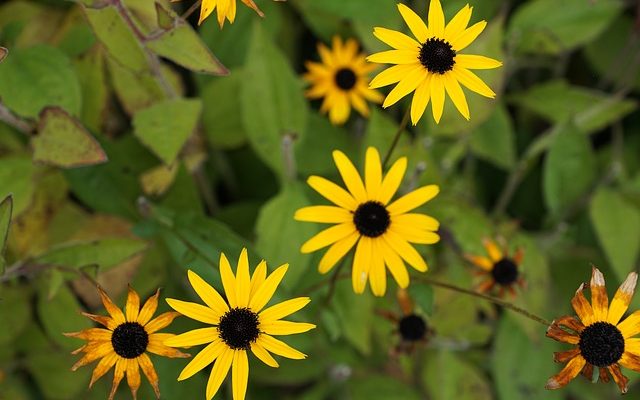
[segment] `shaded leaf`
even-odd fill
[[[421,378],[424,386],[430,395],[429,398],[433,400],[446,400],[450,399],[469,400],[492,400],[491,388],[487,380],[479,370],[471,364],[449,351],[441,350],[436,353],[429,353],[425,358],[425,367],[422,373]]]
[[[0,331],[0,345],[5,346],[16,340],[29,323],[31,316],[29,300],[29,292],[22,287],[16,286],[9,286],[5,284],[0,285],[0,324],[3,328]]]
[[[375,320],[373,296],[369,293],[359,294],[355,294],[352,289],[351,278],[335,282],[335,294],[331,302],[335,314],[341,326],[341,331],[348,342],[363,355],[369,355],[371,352],[372,340],[372,330]],[[351,268],[351,259],[347,258],[342,260],[347,270]],[[328,275],[325,279],[330,279]]]
[[[480,157],[504,169],[509,169],[514,165],[516,157],[515,140],[514,127],[509,114],[504,106],[500,105],[488,120],[474,130],[470,135],[470,145],[471,151]]]
[[[3,198],[12,194],[13,210],[14,217],[19,215],[30,205],[35,189],[35,185],[32,177],[36,170],[29,156],[14,155],[0,158],[0,182],[2,182],[0,190],[0,196]]]
[[[400,400],[417,400],[422,397],[408,385],[405,383],[385,375],[369,375],[369,376],[353,379],[348,384],[350,394],[352,399],[377,399]]]
[[[47,399],[56,400],[66,400],[74,398],[86,390],[87,383],[91,374],[91,368],[86,367],[74,372],[67,368],[63,368],[60,366],[71,366],[77,360],[76,356],[56,351],[52,349],[46,352],[37,352],[29,355],[26,360],[26,366],[31,373],[37,385]]]
[[[246,143],[247,138],[243,124],[243,111],[241,104],[240,92],[244,78],[244,73],[240,70],[235,70],[227,77],[212,80],[203,87],[201,94],[204,109],[208,110],[202,114],[202,121],[205,132],[209,141],[214,147],[227,148],[236,148]]]

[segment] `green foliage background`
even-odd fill
[[[368,54],[386,48],[370,34],[375,25],[404,31],[394,0],[290,0],[285,3],[257,0],[267,18],[261,19],[239,2],[236,22],[220,30],[213,16],[200,27],[175,18],[192,4],[145,0],[122,0],[130,22],[118,12],[119,0],[46,1],[9,0],[0,5],[0,43],[11,52],[0,65],[0,197],[0,266],[0,399],[104,399],[111,383],[109,374],[87,392],[91,366],[71,373],[75,357],[68,353],[82,344],[61,334],[91,326],[79,310],[104,313],[88,278],[97,279],[122,306],[128,282],[145,297],[161,286],[163,295],[188,299],[195,296],[186,283],[186,268],[194,269],[220,288],[216,263],[222,250],[233,260],[246,245],[254,263],[265,257],[271,268],[288,261],[291,266],[278,296],[312,295],[313,303],[296,317],[319,325],[313,332],[285,338],[310,356],[306,361],[283,360],[278,371],[251,360],[249,399],[349,399],[600,399],[617,397],[615,385],[591,385],[581,377],[559,392],[544,391],[545,380],[562,367],[552,362],[552,351],[564,348],[544,337],[545,327],[481,301],[414,282],[409,290],[436,333],[429,344],[408,355],[394,352],[399,340],[392,324],[378,315],[380,310],[400,313],[392,285],[384,299],[353,295],[349,280],[339,280],[331,303],[324,305],[328,277],[315,273],[319,255],[300,255],[298,247],[320,227],[292,220],[294,209],[323,201],[303,183],[309,174],[338,178],[329,154],[340,148],[361,166],[367,145],[386,152],[408,101],[384,111],[376,107],[368,121],[354,116],[345,127],[333,127],[303,95],[303,60],[317,59],[316,43],[338,35],[358,38]],[[391,157],[409,156],[410,170],[404,189],[432,182],[440,185],[442,193],[423,210],[441,221],[444,239],[438,245],[420,249],[431,266],[428,274],[466,288],[472,285],[470,270],[460,252],[482,253],[481,238],[501,235],[526,250],[523,268],[528,286],[513,302],[547,319],[570,313],[569,300],[580,283],[589,279],[591,262],[604,270],[610,293],[638,263],[640,247],[640,115],[637,111],[640,82],[640,13],[635,2],[618,0],[471,0],[474,21],[486,19],[490,25],[468,51],[504,60],[504,68],[479,73],[499,95],[495,101],[470,94],[471,122],[464,121],[449,101],[439,126],[427,116],[403,138]],[[186,361],[154,357],[164,399],[203,398],[206,379],[203,373],[181,383],[174,381]],[[448,20],[466,1],[442,0]],[[168,329],[178,333],[194,326],[183,317]],[[143,382],[139,398],[153,399],[149,385]],[[426,0],[409,4],[426,17]],[[124,382],[117,398],[130,398]],[[640,393],[639,385],[631,385],[630,393]],[[634,383],[638,374],[625,371]]]

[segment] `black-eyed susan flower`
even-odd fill
[[[329,201],[333,202],[335,206],[326,205],[305,207],[297,210],[294,216],[295,220],[336,224],[322,231],[302,245],[301,253],[309,253],[330,246],[319,262],[319,273],[327,273],[356,245],[352,268],[352,284],[355,293],[363,293],[369,279],[373,295],[382,296],[386,293],[386,265],[400,287],[405,289],[409,283],[409,276],[405,262],[423,273],[428,267],[423,258],[410,243],[431,244],[439,241],[438,229],[440,224],[431,216],[410,212],[435,197],[440,189],[435,185],[423,186],[391,202],[399,187],[407,167],[407,159],[403,157],[397,160],[383,178],[381,161],[377,150],[371,146],[366,152],[364,182],[354,166],[343,152],[335,150],[333,157],[347,190],[322,177],[312,175],[307,181],[310,186]]]
[[[509,255],[505,245],[502,250],[492,239],[484,239],[483,244],[487,252],[488,256],[484,256],[465,254],[464,257],[475,266],[479,268],[478,274],[483,278],[476,288],[479,292],[484,293],[488,292],[496,286],[498,289],[498,293],[501,297],[507,289],[513,295],[515,295],[515,285],[524,286],[524,280],[521,275],[520,268],[524,255],[523,249],[518,248],[512,256]]]
[[[571,316],[563,316],[553,321],[547,330],[547,336],[558,341],[575,345],[574,349],[554,353],[555,362],[568,364],[557,374],[548,379],[546,389],[557,389],[562,387],[581,373],[591,381],[595,366],[598,370],[600,381],[608,382],[610,373],[622,393],[626,393],[628,380],[621,372],[620,365],[640,373],[640,338],[634,338],[640,331],[640,311],[636,311],[621,321],[629,305],[637,283],[637,273],[631,272],[619,288],[609,305],[603,274],[593,266],[589,286],[591,294],[591,305],[583,294],[585,284],[581,284],[571,302],[578,318]]]
[[[73,372],[83,366],[100,359],[93,372],[89,386],[93,384],[115,366],[114,378],[111,391],[108,399],[112,400],[118,387],[125,374],[134,399],[141,384],[139,369],[144,373],[154,390],[156,397],[160,397],[157,374],[147,352],[173,358],[184,358],[190,355],[164,345],[163,341],[175,335],[167,333],[158,333],[158,331],[168,326],[180,313],[168,312],[159,315],[155,319],[151,319],[156,311],[158,303],[159,291],[147,300],[140,309],[140,297],[130,286],[124,313],[117,307],[102,289],[98,288],[103,304],[110,316],[105,316],[82,313],[87,317],[107,328],[92,328],[72,333],[65,333],[66,336],[79,338],[88,341],[85,345],[73,352],[74,355],[81,352],[85,354],[72,368]]]
[[[467,119],[471,118],[465,95],[460,84],[477,93],[493,99],[495,94],[471,69],[490,69],[499,67],[503,64],[496,60],[478,55],[458,54],[472,43],[485,28],[487,22],[481,21],[467,28],[473,8],[468,5],[462,8],[446,26],[440,0],[431,0],[428,15],[428,26],[414,11],[402,4],[398,4],[399,11],[416,40],[400,32],[379,27],[374,28],[374,36],[395,49],[374,54],[368,57],[368,61],[387,64],[396,64],[377,75],[371,82],[370,87],[377,88],[397,83],[395,87],[388,95],[383,104],[385,108],[394,104],[409,93],[414,92],[411,108],[411,120],[415,126],[431,100],[434,122],[439,122],[443,112],[446,91],[458,110]]]
[[[205,305],[173,299],[167,299],[168,304],[174,309],[185,316],[213,326],[193,330],[168,339],[164,344],[175,347],[184,347],[207,344],[182,371],[178,378],[179,381],[189,378],[210,364],[214,362],[206,389],[206,398],[210,400],[217,392],[230,368],[232,369],[232,391],[234,400],[244,400],[247,386],[249,369],[247,353],[250,349],[256,357],[269,366],[278,367],[278,363],[269,352],[292,359],[304,359],[305,355],[272,336],[275,335],[287,335],[306,332],[316,326],[308,323],[285,321],[281,319],[299,310],[309,303],[309,297],[299,297],[265,308],[286,273],[288,265],[284,264],[267,277],[267,265],[263,259],[250,277],[247,249],[243,249],[238,260],[237,271],[235,276],[224,253],[220,257],[220,273],[227,301],[223,299],[217,291],[193,271],[188,271],[188,278],[193,288]]]
[[[331,50],[321,43],[317,47],[322,63],[307,61],[305,64],[308,71],[303,77],[312,85],[305,93],[308,98],[316,99],[323,98],[321,112],[329,114],[330,121],[334,124],[343,124],[349,117],[352,105],[363,117],[368,117],[369,109],[366,100],[378,103],[382,102],[383,96],[378,92],[368,88],[369,79],[368,74],[377,67],[366,62],[364,54],[359,53],[357,41],[348,38],[344,44],[340,37],[334,36]]]
[[[236,0],[202,0],[199,20],[198,24],[201,24],[217,7],[217,19],[221,29],[224,25],[225,19],[232,23],[234,22],[236,14]],[[264,15],[253,0],[241,0],[245,5],[253,9],[259,16],[263,17]],[[179,0],[171,0],[175,2]]]
[[[400,288],[397,292],[397,299],[401,310],[400,314],[387,311],[381,311],[380,314],[396,326],[395,330],[400,337],[400,341],[395,348],[395,353],[410,353],[420,344],[426,343],[428,338],[433,332],[426,320],[415,308],[414,303],[409,294],[406,290]]]

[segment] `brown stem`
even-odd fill
[[[27,135],[31,135],[35,130],[35,125],[26,120],[20,118],[13,114],[4,104],[0,103],[0,119],[17,130]]]
[[[183,20],[185,20],[190,17],[192,13],[196,11],[201,4],[201,0],[197,0],[197,1],[193,3],[189,9],[184,13],[182,14],[180,18]]]
[[[397,144],[402,133],[405,129],[409,121],[410,115],[410,108],[407,108],[402,120],[395,134],[392,142],[390,147],[387,152],[382,163],[383,170],[385,169],[388,162]]]

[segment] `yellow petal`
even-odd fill
[[[235,350],[232,365],[232,384],[233,400],[244,400],[246,392],[248,380],[249,368],[247,355],[245,350]]]
[[[457,37],[450,42],[453,48],[456,52],[461,51],[473,42],[485,28],[487,24],[486,21],[480,21],[465,30]]]
[[[545,386],[546,389],[558,389],[564,386],[578,375],[585,365],[587,361],[580,355],[574,358],[568,362],[566,366],[561,370],[561,372],[548,379],[548,380]]]
[[[426,70],[421,66],[417,66],[416,68],[412,68],[407,75],[403,77],[393,90],[387,96],[383,104],[383,108],[386,108],[394,104],[419,86],[426,78],[428,74]]]
[[[450,73],[454,75],[455,79],[457,79],[459,83],[471,90],[486,97],[495,98],[495,93],[475,74],[467,69],[461,68],[454,66],[454,69]]]
[[[590,282],[591,300],[593,311],[594,321],[607,321],[608,307],[608,297],[606,292],[604,276],[596,267],[592,267],[592,277]]]
[[[185,367],[181,372],[178,378],[178,382],[187,379],[197,373],[220,357],[223,353],[229,349],[221,339],[217,338],[215,341],[210,343],[195,356]]]
[[[401,183],[407,168],[407,157],[402,157],[394,162],[394,163],[385,176],[382,182],[379,199],[382,204],[387,205],[398,189]]]
[[[383,42],[392,47],[398,49],[411,50],[415,50],[420,48],[421,44],[415,40],[408,36],[400,32],[380,27],[375,27],[373,32],[374,36]]]
[[[112,331],[108,329],[98,328],[90,328],[78,332],[66,333],[62,333],[68,337],[73,337],[85,340],[92,341],[111,341]]]
[[[260,331],[270,335],[289,335],[294,334],[303,333],[315,328],[316,326],[313,324],[301,322],[295,322],[278,320],[265,324],[260,323]]]
[[[580,319],[585,326],[589,326],[593,322],[593,310],[591,306],[585,297],[583,292],[584,284],[581,284],[577,290],[574,296],[571,301],[572,306]]]
[[[334,183],[324,178],[317,176],[310,176],[307,181],[307,182],[311,187],[328,200],[339,206],[353,212],[357,208],[358,204],[354,197],[342,188]]]
[[[423,20],[412,10],[408,7],[403,4],[398,4],[398,8],[405,22],[413,34],[418,40],[418,42],[423,43],[433,34],[433,31],[430,32]]]
[[[384,64],[413,64],[419,61],[419,53],[417,49],[415,50],[391,50],[375,53],[367,57],[367,61],[372,62]]]
[[[373,147],[369,147],[366,152],[365,167],[365,185],[368,196],[371,199],[378,199],[379,192],[381,187],[382,179],[382,170],[380,157],[378,151]]]
[[[369,116],[369,109],[367,104],[363,97],[355,90],[350,90],[348,96],[349,96],[349,100],[353,106],[362,116],[367,117]]]
[[[353,164],[344,153],[338,150],[334,150],[332,154],[335,163],[346,186],[349,191],[358,202],[362,203],[367,201],[367,194],[361,178],[357,170]]]
[[[492,270],[494,265],[493,261],[486,257],[474,255],[466,254],[463,257],[473,264],[478,267],[486,271],[490,271]]]
[[[128,359],[126,369],[127,381],[132,393],[134,400],[137,398],[137,392],[140,386],[141,382],[138,363],[137,358],[132,359]]]
[[[616,292],[609,308],[607,319],[609,323],[616,325],[627,310],[636,287],[637,280],[638,276],[636,272],[631,272]]]
[[[333,268],[337,262],[341,260],[344,256],[355,244],[360,236],[358,232],[354,230],[351,234],[333,244],[324,254],[319,263],[318,269],[321,274],[325,274]]]
[[[483,245],[489,256],[489,257],[494,263],[501,260],[503,257],[503,253],[495,242],[496,241],[486,238],[484,239],[483,240]]]
[[[154,333],[166,327],[171,324],[171,323],[176,317],[180,316],[180,313],[174,312],[168,312],[161,314],[157,317],[149,322],[149,323],[145,325],[144,330],[149,334]]]
[[[267,308],[259,313],[260,321],[265,324],[288,316],[303,308],[310,302],[310,298],[306,297],[300,297],[292,299],[274,305]]]
[[[416,270],[423,272],[427,270],[428,266],[422,257],[415,249],[415,248],[399,235],[391,231],[388,231],[381,237],[386,241],[388,246],[396,252],[403,259]]]
[[[208,380],[206,391],[206,396],[207,400],[211,400],[215,396],[228,372],[233,360],[234,350],[225,347],[223,353],[218,358],[213,367]]]
[[[301,250],[302,253],[310,253],[330,245],[352,234],[356,230],[354,223],[352,221],[339,224],[326,229],[317,234],[302,245]]]
[[[453,39],[460,35],[466,28],[470,20],[472,12],[472,8],[467,4],[452,18],[445,28],[444,35],[444,39],[449,42]]]
[[[189,347],[213,342],[219,338],[218,328],[214,327],[207,327],[205,328],[195,329],[172,337],[164,341],[164,345],[174,347]]]
[[[176,335],[169,333],[154,333],[149,335],[149,342],[146,350],[151,353],[171,358],[188,358],[191,356],[178,350],[165,345],[163,343]]]
[[[431,231],[438,231],[440,223],[434,218],[427,215],[414,213],[408,213],[406,214],[402,214],[396,215],[392,217],[392,224],[396,223],[404,225],[409,225],[419,229]]]
[[[220,316],[229,311],[229,307],[219,293],[196,273],[191,270],[188,270],[188,278],[191,285],[195,291],[208,307],[211,308],[214,313]]]
[[[173,309],[190,318],[198,321],[214,325],[218,324],[221,316],[208,307],[195,303],[183,301],[175,299],[167,298],[166,301]]]
[[[251,350],[255,356],[267,365],[271,367],[276,368],[280,366],[275,359],[271,355],[268,351],[265,350],[263,346],[256,341],[251,344]]]
[[[427,231],[421,230],[411,225],[395,223],[389,227],[389,231],[392,231],[402,237],[407,241],[411,243],[426,244],[433,244],[438,242],[440,238],[438,234],[434,232]]]
[[[89,386],[91,388],[96,381],[103,376],[114,366],[116,362],[120,357],[114,352],[107,355],[101,359],[93,371],[91,379]]]
[[[385,240],[380,241],[380,247],[385,264],[387,265],[392,275],[400,288],[406,288],[409,284],[409,277],[407,269],[402,260],[395,251],[391,248],[389,246]]]
[[[430,84],[430,92],[432,107],[432,112],[434,120],[437,124],[440,121],[443,111],[445,99],[444,76],[439,74],[435,75],[435,73],[432,77]]]
[[[146,353],[142,353],[138,358],[138,362],[142,371],[153,388],[156,398],[160,398],[159,383],[159,379],[156,371],[150,359]]]
[[[115,365],[115,369],[113,381],[111,390],[108,399],[113,400],[116,391],[121,381],[124,377],[127,366],[127,359],[122,358],[118,358]]]
[[[430,87],[433,75],[433,74],[428,73],[422,83],[418,85],[414,93],[413,98],[411,105],[411,117],[412,123],[415,127],[423,114],[430,100],[431,94],[431,87]]]
[[[356,248],[352,269],[352,284],[354,292],[358,294],[363,293],[365,288],[371,263],[372,255],[372,239],[366,236],[362,236]]]
[[[407,74],[416,69],[423,68],[419,62],[412,64],[404,64],[392,66],[381,72],[370,82],[369,87],[373,89],[382,87],[396,83],[403,79]]]
[[[216,7],[217,3],[217,0],[203,0],[202,3],[200,11],[200,16],[199,18],[198,25],[202,24],[203,21],[213,12]]]
[[[258,265],[255,270],[252,276],[250,286],[250,298],[254,296],[257,291],[264,282],[266,278],[267,270],[267,265],[265,260],[262,260]]]
[[[114,304],[104,290],[100,287],[97,288],[101,297],[102,302],[106,310],[117,325],[123,324],[125,321],[125,317],[121,310]]]
[[[444,38],[445,19],[440,0],[431,0],[429,8],[428,17],[428,27],[432,35],[438,38]],[[421,41],[424,42],[426,39]]]
[[[309,206],[297,210],[294,215],[294,219],[301,221],[305,221],[323,223],[341,223],[351,221],[353,218],[353,214],[344,208],[333,206]]]
[[[137,322],[138,315],[140,308],[140,299],[138,295],[132,287],[128,285],[128,294],[125,306],[125,314],[127,322]]]
[[[270,352],[287,358],[294,359],[302,359],[306,358],[306,355],[291,347],[285,343],[267,334],[261,334],[258,339],[257,342]]]
[[[237,307],[236,286],[235,278],[228,260],[224,254],[225,253],[221,253],[220,258],[219,265],[221,277],[223,285],[229,306],[233,308]]]
[[[468,69],[493,69],[502,66],[502,62],[485,56],[475,55],[460,54],[455,56],[455,65],[461,68]]]
[[[159,295],[159,288],[155,294],[148,299],[147,300],[140,311],[137,320],[140,324],[144,326],[152,317],[155,313],[157,308]]]
[[[384,296],[386,289],[386,271],[384,263],[383,254],[380,248],[381,239],[374,240],[372,242],[372,252],[371,267],[369,273],[369,279],[372,291],[374,295],[379,297]]]
[[[262,11],[261,11],[253,0],[241,0],[243,3],[244,4],[254,10],[260,17],[264,17],[264,15]]]
[[[249,307],[254,313],[259,313],[272,297],[283,278],[288,268],[288,264],[283,264],[267,277],[265,281],[250,300]]]
[[[410,211],[422,205],[435,197],[439,192],[439,187],[436,185],[428,185],[419,188],[407,194],[390,204],[387,208],[388,212],[392,215],[402,214]]]
[[[243,248],[240,254],[238,261],[238,266],[236,276],[236,286],[235,291],[237,298],[237,307],[243,308],[247,307],[249,301],[250,287],[250,277],[248,256],[246,248]]]
[[[106,356],[114,351],[111,341],[106,341],[104,342],[95,342],[94,346],[78,361],[72,366],[71,370],[74,371],[81,367],[91,363],[98,359]],[[83,351],[87,351],[86,347]]]
[[[470,119],[470,114],[468,106],[465,95],[461,88],[459,83],[451,73],[446,73],[443,80],[446,91],[456,107],[461,114],[468,120]]]

